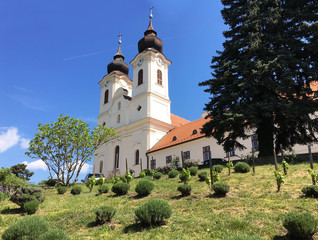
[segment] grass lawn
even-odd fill
[[[301,188],[306,185],[311,185],[311,178],[307,171],[309,164],[291,165],[286,179],[286,183],[282,185],[281,192],[277,193],[274,172],[274,166],[270,165],[256,167],[256,173],[254,177],[251,173],[232,173],[229,177],[227,169],[223,169],[220,180],[230,185],[230,191],[226,197],[222,198],[214,197],[205,182],[199,182],[197,176],[191,178],[192,194],[182,198],[177,190],[179,184],[179,178],[169,179],[166,174],[162,179],[154,181],[155,187],[150,196],[143,198],[136,198],[135,187],[139,179],[132,180],[129,195],[117,197],[112,192],[102,195],[97,195],[97,187],[91,192],[83,185],[83,192],[79,195],[72,196],[69,189],[64,195],[58,195],[55,188],[45,190],[46,200],[41,204],[39,210],[35,213],[46,219],[50,225],[63,230],[73,239],[221,239],[226,236],[237,233],[256,234],[268,239],[284,239],[286,232],[282,224],[284,214],[290,211],[310,212],[318,219],[318,199],[302,198]],[[153,228],[144,229],[136,222],[134,210],[151,198],[159,198],[168,201],[173,211],[171,218],[167,220],[165,225]],[[4,222],[0,228],[0,235],[12,223],[24,217],[19,212],[17,205],[6,200],[0,203],[0,211]],[[112,205],[117,211],[111,224],[102,226],[95,226],[95,210],[102,205]],[[208,168],[199,171],[209,172]],[[313,168],[318,169],[317,162]],[[317,233],[314,239],[318,239]]]

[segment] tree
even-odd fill
[[[22,179],[28,181],[30,180],[30,176],[31,178],[34,174],[34,172],[32,172],[25,168],[28,166],[23,163],[22,164],[18,164],[11,167],[10,169],[12,174],[16,175],[17,177]]]
[[[107,141],[118,136],[113,128],[108,128],[99,125],[91,131],[87,123],[79,119],[72,118],[66,115],[67,116],[60,115],[57,122],[43,125],[39,122],[37,131],[35,138],[31,140],[27,155],[33,158],[40,158],[45,163],[48,168],[51,179],[55,174],[60,184],[65,186],[69,185],[71,180],[74,179],[73,183],[75,183],[78,179],[79,174],[85,163],[91,160],[95,150]]]
[[[210,101],[205,106],[210,121],[205,124],[201,130],[208,137],[214,136],[227,152],[233,148],[244,149],[245,147],[238,140],[247,138],[256,130],[259,142],[259,156],[271,156],[275,145],[276,150],[289,149],[296,143],[302,144],[317,141],[315,134],[318,130],[317,122],[312,116],[318,108],[318,101],[313,100],[310,84],[318,76],[317,59],[317,44],[318,29],[317,25],[318,17],[317,13],[318,1],[310,0],[221,0],[225,7],[222,11],[222,15],[229,29],[222,34],[226,39],[223,45],[224,51],[217,51],[218,55],[212,58],[212,79],[200,83],[199,85],[207,87],[204,91],[211,94]]]
[[[17,175],[12,174],[10,168],[1,168],[0,171],[0,185],[1,189],[6,191],[10,192],[20,186],[22,186],[26,183],[21,179],[16,176]]]

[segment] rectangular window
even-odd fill
[[[167,156],[166,159],[166,163],[167,165],[172,163],[172,156],[170,155],[171,156]]]
[[[251,137],[252,141],[252,146],[253,150],[258,151],[259,147],[258,136],[256,135],[254,135]]]
[[[226,153],[226,157],[228,157],[231,156],[229,157],[235,156],[235,151],[233,147],[231,150],[231,151]]]
[[[190,151],[186,151],[182,154],[184,155],[184,160],[186,160],[190,159]]]
[[[203,147],[203,160],[205,161],[209,160],[211,156],[210,147],[211,146],[207,146]]]
[[[154,169],[155,171],[156,167],[156,161],[157,160],[153,159],[151,161],[151,169]]]

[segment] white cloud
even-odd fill
[[[22,162],[26,165],[27,165],[27,169],[30,170],[34,171],[35,170],[41,170],[46,171],[47,169],[47,167],[45,163],[40,159],[32,162],[29,162],[29,163],[26,161]]]
[[[18,134],[18,129],[14,127],[9,127],[11,128],[0,128],[0,153],[3,152],[4,152],[10,148],[15,145],[19,142],[20,137]],[[3,131],[4,130],[6,131]]]
[[[86,163],[85,163],[82,168],[80,173],[83,174],[89,173],[90,170],[92,166]]]
[[[30,139],[21,138],[20,141],[20,145],[22,149],[28,149],[29,147]]]

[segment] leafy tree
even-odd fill
[[[1,188],[3,191],[7,191],[9,192],[18,187],[21,186],[25,185],[25,182],[21,179],[16,176],[17,175],[12,174],[10,169],[8,168],[1,168],[0,171],[0,184]]]
[[[60,184],[66,186],[70,184],[72,179],[74,179],[73,183],[75,183],[78,179],[79,174],[84,164],[91,160],[91,158],[95,150],[111,138],[119,137],[115,133],[114,129],[99,125],[91,131],[87,123],[79,119],[61,115],[56,122],[43,125],[39,122],[37,131],[35,138],[30,141],[29,152],[25,153],[30,157],[40,159],[47,165],[51,179],[55,173]]]
[[[314,133],[318,131],[318,127],[315,121],[311,116],[318,108],[318,101],[313,100],[310,84],[318,75],[318,57],[317,50],[318,28],[317,17],[318,1],[310,0],[222,0],[224,7],[222,14],[225,22],[230,28],[222,34],[226,39],[223,45],[224,51],[217,51],[218,55],[212,58],[212,79],[200,83],[199,85],[207,87],[204,91],[211,94],[210,101],[205,107],[210,121],[203,126],[202,131],[209,137],[214,136],[227,153],[234,147],[240,149],[246,148],[237,139],[247,139],[255,129],[258,135],[259,143],[259,156],[267,156],[272,155],[275,142],[276,150],[287,149],[297,143],[304,144],[318,140]]]
[[[34,174],[34,172],[32,172],[25,168],[28,166],[23,163],[22,164],[18,164],[11,167],[10,170],[11,168],[11,173],[16,175],[18,177],[24,180],[29,181],[30,179]]]

